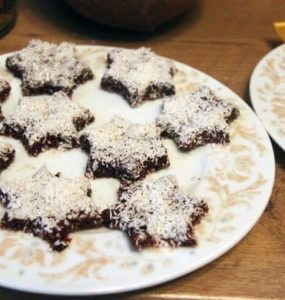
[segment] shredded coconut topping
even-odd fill
[[[167,156],[167,150],[163,145],[160,136],[160,129],[153,124],[134,124],[116,115],[109,123],[107,123],[100,127],[95,127],[87,129],[83,132],[83,137],[87,140],[90,145],[90,158],[92,162],[92,169],[95,173],[100,164],[112,166],[114,168],[122,168],[126,174],[131,174],[136,180],[141,176],[142,169],[148,168],[144,165],[148,161],[152,161],[155,165],[159,158]]]
[[[31,177],[16,181],[10,182],[0,182],[0,189],[3,194],[8,194],[8,200],[5,204],[5,210],[9,220],[13,219],[27,221],[37,221],[40,226],[46,231],[50,232],[57,227],[59,222],[64,220],[68,221],[73,219],[78,218],[82,215],[96,216],[97,212],[96,207],[91,197],[87,196],[91,189],[90,184],[85,178],[78,178],[74,179],[55,176],[51,174],[44,165]]]
[[[226,137],[229,133],[229,119],[234,110],[237,115],[238,111],[231,103],[218,99],[208,87],[204,86],[191,93],[173,96],[164,100],[163,109],[157,120],[157,124],[161,129],[174,139],[181,148],[193,143],[197,145],[204,144],[203,137],[204,132],[211,132],[215,137],[215,132],[223,135],[223,139],[226,140]]]
[[[106,69],[103,79],[110,77],[114,80],[122,83],[127,88],[133,99],[131,104],[134,106],[141,102],[145,97],[149,87],[153,86],[173,88],[173,82],[172,78],[175,71],[175,68],[172,61],[158,56],[149,49],[144,47],[136,49],[114,49],[109,52],[108,56],[110,63],[109,68]],[[154,91],[154,95],[148,95],[149,100],[157,98]]]
[[[36,90],[44,86],[55,87],[68,93],[75,87],[78,79],[88,72],[88,77],[92,77],[92,71],[85,65],[78,60],[75,45],[65,42],[59,44],[59,45],[39,40],[31,40],[27,47],[7,59],[7,65],[9,69],[14,69],[21,77],[23,81],[23,90]]]
[[[126,232],[135,232],[138,237],[137,243],[138,249],[140,242],[146,239],[148,234],[154,240],[155,246],[167,246],[165,245],[178,246],[186,243],[190,239],[194,239],[194,234],[193,227],[208,210],[206,203],[202,199],[191,198],[179,191],[177,182],[174,176],[168,175],[155,180],[151,179],[146,179],[135,183],[127,187],[121,189],[121,193],[119,199],[119,203],[115,205],[112,211],[111,222],[117,227]]]
[[[35,143],[39,142],[48,135],[53,136],[60,136],[61,138],[62,147],[67,148],[72,148],[72,139],[78,139],[78,133],[76,124],[77,120],[79,122],[92,120],[93,116],[91,112],[88,110],[71,101],[65,93],[62,92],[58,92],[50,96],[29,97],[20,99],[14,111],[5,118],[4,122],[4,126],[12,127],[14,131],[18,130],[23,131],[23,135],[31,147]]]

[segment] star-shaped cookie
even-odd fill
[[[15,150],[13,146],[9,143],[5,142],[0,142],[0,172],[1,172],[9,166],[13,161],[15,157]]]
[[[160,98],[167,95],[171,95],[175,93],[175,87],[172,79],[176,69],[171,61],[156,55],[148,48],[140,48],[135,50],[125,49],[113,49],[108,53],[107,62],[107,68],[101,81],[101,85],[103,89],[120,94],[130,103],[131,107],[138,106],[142,101]]]
[[[162,130],[163,134],[173,139],[178,145],[178,147],[184,150],[190,150],[196,147],[210,143],[224,144],[230,142],[229,129],[229,124],[239,116],[239,110],[232,104],[224,100],[217,98],[211,90],[207,86],[203,86],[193,92],[166,98],[164,102],[162,111],[157,120],[157,124]]]
[[[83,83],[88,80],[93,78],[93,74],[90,68],[78,60],[76,49],[74,45],[66,42],[60,43],[59,45],[39,40],[31,40],[27,46],[27,47],[7,58],[6,63],[6,67],[16,76],[22,80],[22,91],[24,95],[48,94],[52,94],[57,91],[63,91],[69,95],[77,85]]]
[[[170,246],[174,247],[181,246],[192,246],[196,244],[194,229],[194,225],[200,222],[202,218],[208,211],[208,207],[205,201],[197,198],[190,197],[180,192],[176,180],[174,176],[169,175],[155,179],[145,179],[126,186],[122,185],[119,191],[119,199],[117,204],[110,208],[102,212],[103,219],[110,228],[120,229],[126,233],[135,249],[139,250],[149,247],[155,247]]]
[[[153,124],[147,124],[145,125],[133,123],[120,117],[116,116],[109,122],[100,127],[94,127],[86,130],[80,137],[81,146],[89,153],[89,158],[86,169],[86,176],[91,178],[102,177],[115,177],[124,180],[136,180],[142,178],[149,172],[163,168],[169,165],[167,150],[163,145],[160,136],[160,130]]]
[[[36,97],[24,98],[20,99],[14,111],[5,118],[0,133],[4,135],[11,136],[15,138],[20,139],[30,155],[36,156],[41,152],[53,147],[54,148],[59,147],[68,149],[79,146],[78,131],[94,120],[93,114],[88,110],[71,101],[65,93],[58,92],[50,96],[48,95]]]
[[[60,251],[67,247],[71,240],[70,233],[79,230],[98,227],[102,221],[95,204],[91,197],[91,190],[89,182],[83,178],[65,178],[59,174],[53,175],[43,166],[33,175],[24,179],[10,182],[0,182],[0,200],[4,207],[5,212],[1,222],[2,227],[14,230],[22,230],[25,232],[31,233],[47,241],[52,249]]]

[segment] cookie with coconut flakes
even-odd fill
[[[30,233],[47,241],[52,249],[57,251],[61,251],[67,247],[71,240],[70,233],[76,231],[86,229],[95,228],[101,225],[102,219],[91,196],[91,189],[90,184],[85,178],[68,178],[64,177],[59,174],[55,175],[51,174],[44,165],[33,175],[20,180],[8,182],[0,181],[0,201],[4,207],[4,215],[1,220],[1,227],[14,230],[22,230],[25,232]]]
[[[120,94],[124,98],[130,103],[131,107],[135,107],[141,104],[145,100],[152,100],[160,98],[164,96],[175,94],[175,87],[173,83],[173,77],[176,71],[176,69],[171,61],[165,58],[160,57],[147,48],[140,48],[136,49],[113,49],[108,53],[107,62],[107,68],[101,81],[101,87],[106,90]]]
[[[162,134],[171,138],[175,141],[180,149],[185,150],[190,150],[209,143],[225,144],[230,142],[229,128],[229,124],[239,116],[239,110],[232,104],[227,101],[220,99],[206,86],[203,86],[193,92],[174,96],[165,99],[162,110],[157,119],[157,125],[162,129]]]
[[[86,176],[91,178],[102,177],[114,177],[123,180],[129,180],[133,181],[143,178],[147,173],[167,167],[169,163],[167,151],[162,142],[160,135],[160,130],[153,124],[141,124],[133,123],[120,117],[116,116],[109,122],[99,127],[87,128],[80,137],[81,147],[89,153],[89,157],[86,169]]]
[[[1,135],[10,136],[21,140],[26,149],[30,155],[36,156],[40,153],[50,148],[61,148],[70,149],[74,147],[79,147],[78,131],[82,129],[88,124],[94,121],[94,116],[90,110],[86,109],[71,101],[65,93],[58,92],[52,95],[47,95],[36,97],[24,98],[20,99],[14,111],[7,115],[0,130]]]
[[[192,246],[196,245],[196,239],[194,230],[194,226],[199,223],[208,211],[208,206],[204,200],[189,196],[179,191],[178,185],[174,176],[169,175],[154,179],[147,178],[128,185],[121,185],[119,192],[119,198],[118,203],[102,212],[103,219],[110,228],[119,229],[126,233],[129,238],[132,245],[137,251],[148,247],[162,247],[169,246],[173,247],[184,246]]]
[[[52,94],[58,91],[62,91],[70,95],[77,85],[81,84],[93,78],[94,76],[90,68],[79,60],[75,45],[65,42],[58,44],[51,43],[39,40],[31,40],[25,48],[10,56],[6,60],[6,66],[14,75],[22,80],[22,91],[24,95]]]

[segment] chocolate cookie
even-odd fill
[[[203,200],[190,197],[179,191],[176,180],[174,176],[165,176],[158,179],[146,179],[142,181],[138,181],[126,186],[121,186],[119,193],[119,202],[109,209],[103,211],[102,215],[107,225],[111,228],[119,229],[125,232],[129,238],[133,247],[138,250],[149,247],[156,247],[169,246],[173,247],[182,246],[192,246],[196,244],[194,229],[194,225],[196,225],[208,211],[208,206]]]
[[[160,130],[153,124],[144,125],[132,123],[119,117],[115,117],[109,122],[100,127],[96,127],[88,129],[80,136],[81,147],[89,153],[89,158],[86,169],[86,176],[93,178],[100,177],[115,177],[124,180],[136,180],[142,178],[149,172],[163,168],[169,165],[167,150],[163,145],[160,136]]]
[[[157,120],[157,124],[162,130],[163,134],[173,139],[178,145],[178,147],[184,150],[190,150],[196,147],[210,143],[224,144],[230,142],[229,129],[229,124],[239,116],[239,111],[235,106],[228,102],[217,98],[211,90],[207,86],[203,86],[194,92],[175,96],[165,99],[162,111]]]
[[[50,96],[45,96],[26,98],[21,99],[18,103],[14,111],[5,118],[0,133],[4,135],[20,139],[30,155],[36,156],[41,152],[53,147],[54,148],[60,147],[68,149],[79,146],[78,131],[82,129],[94,120],[93,114],[88,110],[71,101],[66,94],[62,92],[58,92]]]
[[[139,106],[143,100],[151,100],[175,94],[175,87],[172,79],[175,72],[175,68],[172,62],[156,55],[149,49],[144,48],[140,48],[135,50],[125,49],[113,49],[108,53],[107,62],[107,68],[101,81],[101,85],[103,89],[120,94],[130,103],[131,107]]]
[[[39,40],[31,40],[27,47],[7,58],[6,63],[6,67],[16,76],[22,80],[22,91],[25,96],[48,93],[52,94],[57,91],[63,91],[69,95],[77,85],[83,83],[88,80],[93,78],[93,74],[90,68],[89,68],[78,59],[75,46],[72,44],[64,42],[59,44],[59,45]]]
[[[5,142],[0,142],[0,172],[1,172],[9,166],[13,161],[15,157],[15,150],[13,146],[9,143]]]
[[[52,175],[45,167],[41,167],[33,176],[12,182],[0,182],[0,200],[5,208],[5,212],[1,222],[1,227],[16,230],[22,230],[25,232],[32,233],[48,242],[53,250],[60,251],[67,247],[71,240],[70,233],[79,230],[98,227],[102,220],[91,197],[91,190],[89,182],[83,178],[79,179],[72,179],[63,177],[60,175]]]

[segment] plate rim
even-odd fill
[[[285,47],[285,42],[277,47],[268,52],[259,60],[255,66],[253,71],[252,71],[249,84],[249,88],[250,100],[253,107],[255,113],[264,127],[268,134],[280,148],[284,151],[285,151],[285,138],[283,142],[274,131],[269,123],[265,120],[261,116],[258,112],[259,112],[258,103],[256,102],[258,98],[258,97],[255,92],[255,83],[253,82],[257,81],[258,77],[258,73],[266,60],[274,54],[281,50],[280,49]]]

